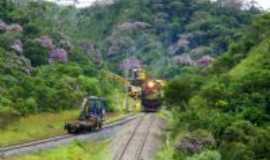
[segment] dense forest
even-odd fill
[[[62,17],[57,17],[53,10],[62,8],[52,3],[25,1],[1,1],[0,8],[0,88],[0,113],[14,113],[22,115],[31,113],[52,112],[79,107],[84,96],[91,95],[103,96],[109,99],[110,107],[108,110],[112,110],[114,96],[120,95],[124,91],[122,85],[117,81],[111,80],[110,72],[92,57],[86,53],[77,45],[72,43],[73,37],[69,37],[56,25]],[[63,11],[70,8],[64,8]]]
[[[269,34],[270,17],[269,13],[263,13],[255,17],[251,24],[243,29],[238,38],[230,43],[229,50],[217,59],[213,63],[209,68],[202,70],[191,68],[180,76],[171,81],[167,87],[166,92],[166,100],[172,111],[170,137],[175,148],[172,152],[169,146],[164,152],[167,156],[171,153],[172,159],[182,159],[189,156],[191,160],[215,159],[216,160],[265,160],[269,159],[270,144],[269,143],[270,138],[269,134],[270,130],[269,125],[270,115],[269,82],[270,78],[269,51],[270,47]]]
[[[216,2],[212,2],[208,0],[152,0],[117,0],[111,5],[105,5],[100,2],[89,8],[82,9],[76,16],[77,22],[79,29],[71,32],[80,39],[90,39],[92,43],[97,49],[107,63],[110,68],[119,73],[123,68],[121,64],[130,63],[130,67],[142,64],[156,77],[170,78],[180,73],[184,66],[204,66],[227,50],[229,41],[236,36],[238,29],[250,23],[251,17],[260,12],[254,3],[250,3],[241,5],[240,1],[220,0]],[[245,10],[241,9],[245,6]]]
[[[261,10],[253,1],[246,3],[240,0],[116,0],[111,4],[99,2],[88,8],[79,9],[72,6],[59,6],[53,3],[42,1],[21,0],[17,1],[0,0],[0,114],[11,113],[22,115],[44,112],[54,112],[71,109],[79,105],[83,97],[87,95],[94,95],[103,96],[109,99],[110,106],[109,110],[117,110],[115,103],[124,93],[124,86],[110,77],[111,73],[123,74],[123,70],[142,65],[154,77],[165,78],[169,81],[165,89],[165,98],[166,114],[168,120],[168,129],[167,142],[158,156],[160,160],[168,159],[179,160],[268,160],[270,156],[270,130],[269,126],[270,114],[270,29],[270,13]]]
[[[218,56],[227,50],[230,40],[237,37],[238,29],[250,23],[252,17],[260,12],[254,5],[249,4],[247,9],[243,10],[241,5],[231,5],[222,1],[213,2],[201,0],[166,1],[140,0],[136,1],[128,0],[118,0],[111,4],[97,3],[88,8],[80,9],[70,6],[66,7],[43,1],[31,1],[27,0],[17,1],[1,1],[0,21],[1,89],[1,110],[13,110],[20,113],[51,111],[55,111],[72,107],[77,105],[83,96],[87,94],[98,95],[106,95],[114,92],[115,88],[104,75],[108,70],[122,75],[123,70],[142,65],[154,76],[158,77],[171,78],[185,70],[186,66],[205,67]],[[116,90],[121,90],[121,87]]]

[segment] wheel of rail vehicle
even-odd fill
[[[97,123],[95,127],[96,131],[98,131],[102,128],[101,127],[100,123]]]
[[[99,124],[98,122],[98,126],[99,130],[101,130],[103,125],[101,121]]]
[[[92,131],[92,127],[90,125],[86,130],[86,131],[91,132]]]
[[[72,127],[68,128],[68,133],[73,134],[77,133],[78,132],[76,128],[75,127]]]

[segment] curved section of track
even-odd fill
[[[18,154],[31,152],[43,149],[45,149],[57,146],[68,143],[71,141],[76,140],[82,140],[93,139],[93,140],[101,138],[106,138],[106,137],[111,135],[111,133],[119,127],[135,119],[141,115],[129,115],[125,117],[110,123],[106,124],[101,131],[97,132],[92,132],[87,134],[83,134],[77,135],[67,134],[60,136],[53,137],[46,139],[34,141],[27,143],[0,148],[0,156],[3,157],[14,155]]]

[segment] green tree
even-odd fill
[[[32,65],[34,66],[38,66],[48,64],[48,50],[42,47],[36,42],[35,42],[32,40],[28,40],[27,42],[26,40],[25,46],[24,44],[25,48],[24,55],[28,58],[30,59]]]

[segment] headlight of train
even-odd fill
[[[155,87],[155,83],[152,81],[148,81],[147,83],[147,87],[151,89]]]

